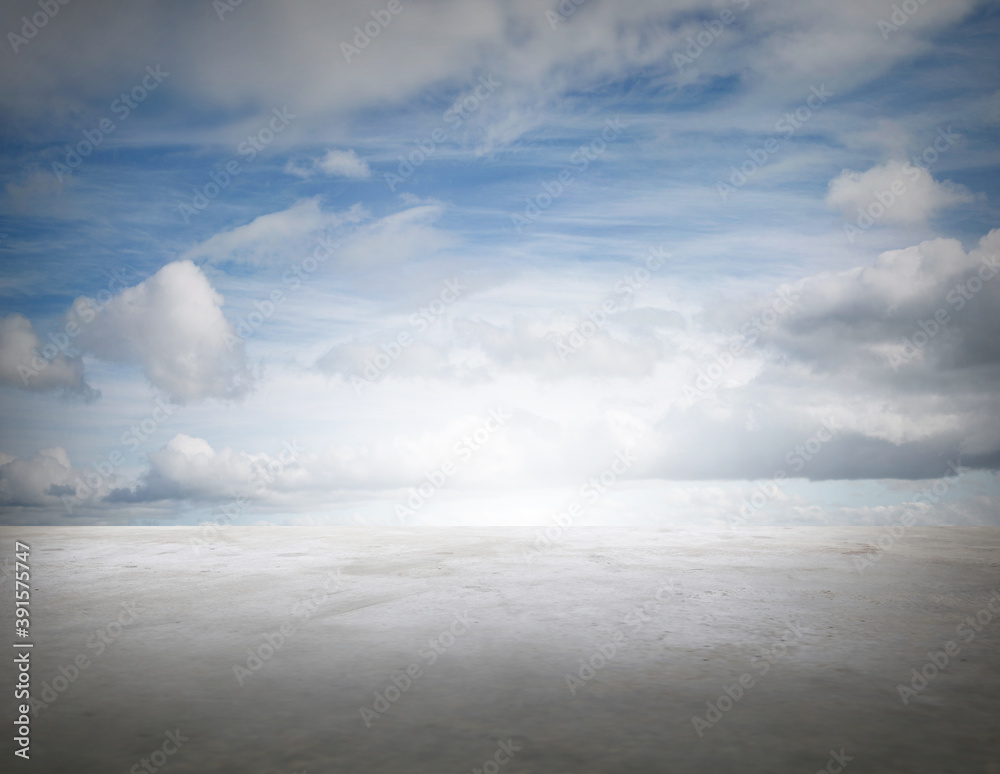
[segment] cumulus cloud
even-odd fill
[[[72,507],[95,504],[105,495],[119,479],[114,475],[107,477],[98,475],[92,470],[74,469],[65,450],[59,447],[39,451],[30,457],[23,459],[0,453],[0,505],[7,507],[44,507],[52,510],[63,509],[68,499]]]
[[[848,221],[853,222],[864,214],[876,223],[893,224],[916,224],[925,222],[941,209],[973,201],[974,197],[964,186],[936,181],[927,169],[905,161],[893,160],[861,172],[845,170],[830,182],[826,202],[832,208],[839,210]]]
[[[464,468],[458,482],[467,477],[472,466],[463,464],[475,457],[480,465],[498,461],[498,447],[504,446],[509,417],[499,413],[500,422],[494,422],[487,436],[491,449],[486,452],[483,437],[477,442],[471,439],[489,417],[463,416],[451,420],[435,432],[409,436],[402,435],[356,444],[332,443],[319,450],[306,450],[294,440],[288,441],[274,454],[237,451],[227,447],[218,452],[204,439],[180,433],[160,449],[149,454],[149,469],[130,486],[120,486],[108,494],[107,502],[128,503],[187,500],[230,500],[240,498],[262,502],[279,500],[287,494],[300,501],[315,498],[322,500],[343,490],[391,490],[422,482],[429,459],[454,459],[456,467]],[[508,444],[507,450],[499,454],[511,464],[522,465]]]
[[[796,283],[795,290],[801,297],[798,312],[776,329],[770,340],[797,358],[823,368],[867,365],[887,378],[895,371],[905,371],[907,378],[919,377],[920,372],[951,372],[974,365],[1000,364],[1000,349],[994,333],[1000,326],[1000,282],[995,280],[1000,244],[1000,230],[993,230],[967,253],[957,239],[934,239],[912,247],[881,253],[872,266],[806,278]]]
[[[0,320],[0,383],[26,390],[42,392],[59,390],[67,394],[76,394],[92,400],[100,394],[86,383],[82,361],[72,344],[72,338],[64,331],[56,332],[43,346],[29,320],[18,314],[12,314]]]
[[[274,455],[237,451],[227,446],[218,452],[206,439],[179,433],[161,448],[148,454],[149,468],[130,486],[120,486],[108,494],[108,501],[114,503],[133,503],[187,500],[199,501],[242,500],[255,501],[265,499],[275,491],[302,483],[299,457],[302,451],[294,442],[286,442],[283,448]]]
[[[262,497],[279,477],[287,480],[293,473],[297,450],[288,444],[277,456],[237,452],[228,447],[217,452],[206,440],[180,433],[159,450],[149,453],[149,470],[131,487],[119,487],[108,495],[108,502],[150,502],[164,500],[210,500],[244,498],[255,499]]]
[[[251,453],[225,448],[219,451],[204,439],[181,433],[160,449],[148,455],[149,469],[128,486],[121,485],[107,496],[108,503],[133,503],[165,501],[215,501],[242,498],[261,504],[287,503],[298,508],[319,504],[323,510],[335,499],[354,493],[377,493],[383,497],[407,499],[411,489],[437,479],[436,488],[475,490],[505,485],[558,481],[575,483],[581,471],[598,471],[609,463],[609,448],[625,448],[635,429],[611,413],[598,419],[599,430],[571,422],[564,423],[499,405],[477,411],[458,411],[438,426],[374,436],[362,441],[330,442],[311,448],[293,439],[267,453]],[[437,469],[447,469],[445,476],[427,475]]]
[[[223,300],[199,268],[190,261],[178,261],[166,265],[153,276],[137,285],[126,289],[106,303],[89,324],[80,318],[75,306],[69,319],[81,326],[78,347],[106,361],[139,365],[152,385],[162,390],[175,401],[182,402],[210,397],[232,399],[242,397],[251,386],[251,378],[245,362],[243,345],[222,312]]]
[[[673,412],[660,423],[666,446],[694,451],[672,458],[665,452],[662,470],[679,470],[682,476],[762,476],[788,465],[783,459],[828,416],[840,423],[842,431],[802,468],[802,475],[816,479],[933,477],[943,475],[949,462],[994,470],[1000,467],[1000,404],[994,387],[1000,372],[1000,349],[994,332],[1000,328],[1000,231],[992,231],[967,253],[957,240],[939,239],[884,253],[871,266],[808,277],[792,285],[797,301],[794,311],[761,330],[753,348],[762,365],[752,380],[730,387],[718,383],[690,410]],[[731,320],[759,315],[761,307],[750,305],[727,310]]]

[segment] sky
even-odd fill
[[[989,2],[738,0],[612,3],[605,0],[401,0],[362,2],[10,0],[0,13],[0,523],[11,525],[397,525],[530,525],[556,533],[577,526],[699,526],[745,530],[757,525],[1000,525],[1000,145],[1000,7]]]

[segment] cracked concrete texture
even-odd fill
[[[30,771],[126,772],[159,749],[168,730],[189,738],[160,767],[171,772],[469,772],[493,758],[504,742],[502,772],[816,772],[836,753],[847,771],[910,774],[960,771],[1000,774],[1000,615],[983,614],[1000,584],[1000,528],[909,528],[882,553],[873,549],[885,528],[835,527],[756,528],[737,530],[575,528],[545,546],[534,528],[223,528],[195,550],[191,538],[206,537],[200,528],[176,527],[3,528],[2,557],[12,557],[15,538],[31,545],[32,696],[47,701],[32,720]],[[3,576],[5,630],[13,635],[13,577]],[[955,643],[945,666],[926,668],[932,656],[939,661],[949,642]],[[87,662],[71,681],[63,676],[81,653]],[[16,671],[7,658],[2,677],[12,686]]]

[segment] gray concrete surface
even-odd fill
[[[553,545],[534,552],[536,529],[225,528],[194,551],[198,528],[4,528],[0,562],[12,557],[15,538],[31,546],[31,694],[48,702],[31,719],[30,761],[13,758],[10,735],[5,733],[3,770],[45,772],[304,772],[575,772],[818,772],[912,774],[949,772],[1000,774],[1000,616],[987,611],[992,593],[1000,588],[1000,530],[992,528],[909,528],[879,555],[870,547],[887,531],[873,528],[757,528],[740,531],[571,529]],[[14,642],[13,577],[2,580],[4,630]],[[5,688],[4,723],[11,730],[17,702]],[[947,665],[928,667],[929,657],[950,649]],[[6,658],[3,684],[14,686],[14,665]]]

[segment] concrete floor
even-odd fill
[[[869,554],[884,528],[757,528],[739,531],[571,529],[554,545],[533,551],[536,529],[225,528],[194,550],[197,527],[81,528],[3,528],[0,561],[13,557],[14,538],[31,545],[32,697],[51,700],[31,720],[30,762],[11,767],[11,734],[3,734],[4,770],[44,772],[230,772],[270,774],[353,772],[621,773],[690,772],[839,772],[888,774],[1000,773],[1000,616],[987,611],[992,591],[1000,588],[1000,530],[993,528],[910,528],[881,555]],[[13,637],[13,577],[2,579],[4,630]],[[4,721],[10,730],[16,703],[5,688]],[[952,648],[942,668],[928,666],[929,655]],[[16,673],[9,657],[0,677],[12,686]],[[931,676],[922,687],[913,669]],[[871,557],[861,573],[854,562]]]

